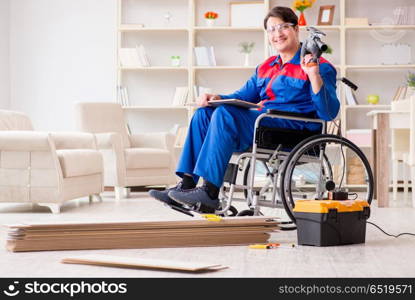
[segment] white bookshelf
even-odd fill
[[[176,86],[188,86],[193,99],[193,85],[198,85],[212,88],[214,93],[229,93],[239,88],[252,74],[256,66],[269,56],[268,40],[261,23],[256,27],[245,27],[237,28],[229,26],[229,0],[173,0],[169,1],[157,0],[118,0],[118,48],[140,43],[144,45],[150,57],[151,67],[133,68],[118,68],[118,85],[127,86],[132,107],[127,109],[132,114],[147,114],[151,111],[159,116],[153,122],[164,123],[156,125],[167,130],[177,121],[165,117],[171,104]],[[347,105],[343,93],[340,100],[342,104],[340,114],[343,134],[349,129],[359,129],[370,128],[370,121],[365,116],[366,111],[374,109],[389,109],[391,100],[397,87],[404,84],[406,72],[415,69],[415,25],[379,25],[392,16],[394,6],[408,6],[415,5],[412,0],[391,1],[387,0],[370,1],[364,0],[320,0],[305,12],[308,25],[317,27],[326,33],[324,41],[332,47],[334,52],[332,55],[324,55],[337,69],[339,77],[347,77],[359,86],[356,96],[360,104],[355,106]],[[404,65],[382,65],[379,57],[380,47],[386,41],[378,40],[373,37],[373,33],[405,33],[397,42],[409,43],[412,47],[412,64]],[[217,66],[196,66],[193,52],[194,46],[214,46]],[[335,5],[333,25],[327,26],[316,26],[320,5]],[[251,66],[243,66],[243,54],[238,52],[238,43],[244,41],[255,41],[255,47],[251,57]],[[368,17],[370,23],[375,25],[359,26],[344,25],[347,17]],[[220,14],[215,27],[207,27],[202,16],[207,11],[215,11]],[[292,0],[264,0],[264,17],[271,6],[292,6]],[[377,94],[381,97],[378,105],[368,105],[365,99],[368,94]],[[180,55],[182,63],[180,67],[170,67],[169,60],[171,55]],[[180,124],[187,124],[194,109],[183,107],[182,110],[188,110],[188,114],[181,114],[184,118]],[[304,39],[308,34],[303,26],[300,31],[300,38]],[[171,20],[166,24],[164,17],[167,11],[171,13]],[[144,24],[143,28],[134,24]],[[175,107],[171,111],[179,111]]]
[[[150,59],[151,67],[121,67],[118,61],[118,85],[127,87],[131,106],[125,109],[132,131],[145,131],[152,127],[147,124],[139,125],[135,118],[145,118],[149,113],[158,115],[153,119],[157,128],[168,130],[176,124],[187,125],[194,110],[194,106],[174,107],[170,106],[176,86],[189,86],[190,99],[194,99],[193,86],[197,85],[212,88],[214,93],[226,93],[231,92],[239,88],[255,70],[256,66],[268,57],[268,46],[266,36],[261,23],[256,27],[230,27],[228,20],[230,0],[214,0],[210,1],[196,0],[173,0],[168,2],[161,0],[150,1],[142,0],[118,0],[118,49],[125,47],[134,47],[135,43],[143,44]],[[195,46],[214,46],[217,66],[197,66],[195,60],[193,52]],[[251,65],[244,67],[244,55],[238,52],[238,44],[243,41],[254,41],[256,45],[251,56]],[[214,27],[207,27],[202,16],[207,11],[219,11],[219,17]],[[181,55],[181,67],[173,67],[169,65],[169,58],[173,55]],[[166,22],[165,16],[168,11],[171,15],[170,22]],[[267,0],[264,7],[264,16],[270,5]],[[173,118],[165,118],[169,113],[177,115]],[[154,83],[160,82],[160,88]],[[182,113],[187,110],[187,114]]]

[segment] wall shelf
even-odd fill
[[[159,47],[165,47],[164,52],[153,53],[149,51],[150,61],[167,66],[158,66],[134,68],[118,68],[118,85],[125,85],[133,90],[144,89],[144,92],[137,92],[137,96],[131,95],[131,104],[139,108],[125,108],[131,112],[156,109],[181,113],[180,109],[189,109],[188,119],[183,122],[190,121],[192,109],[186,108],[172,108],[167,106],[172,102],[175,88],[179,86],[188,86],[191,99],[194,99],[194,85],[212,88],[213,92],[225,94],[239,89],[254,71],[257,64],[269,57],[272,52],[269,48],[267,35],[260,22],[257,27],[230,27],[228,21],[230,0],[205,1],[201,0],[173,0],[167,4],[169,9],[160,9],[160,0],[152,4],[148,1],[135,1],[119,0],[118,49],[123,45],[123,40],[127,36],[131,39],[130,46],[136,42],[150,48],[154,42]],[[377,0],[375,9],[367,0],[323,0],[306,11],[306,18],[310,25],[328,34],[322,39],[333,48],[333,55],[322,55],[336,67],[339,77],[347,77],[359,86],[357,93],[358,99],[364,99],[369,94],[379,94],[382,104],[374,105],[364,104],[353,106],[348,105],[344,93],[340,94],[341,107],[340,111],[341,125],[341,133],[353,128],[368,128],[371,122],[362,115],[368,111],[375,109],[386,110],[390,108],[389,103],[399,84],[404,84],[404,76],[407,71],[415,69],[415,63],[404,65],[381,65],[381,60],[377,59],[381,52],[381,45],[389,41],[377,40],[373,35],[375,29],[378,33],[406,30],[403,42],[411,44],[413,63],[415,59],[415,25],[381,25],[382,19],[392,13],[391,7],[395,5],[389,0]],[[197,66],[193,50],[195,46],[214,46],[218,66]],[[315,25],[319,10],[319,5],[332,5],[336,5],[334,21],[334,25]],[[244,41],[255,41],[256,58],[250,62],[253,66],[243,66],[244,57],[238,50],[238,43]],[[220,16],[214,27],[206,27],[203,18],[203,13],[209,10],[218,11]],[[359,26],[346,25],[346,18],[369,16],[369,21],[375,25]],[[264,0],[264,16],[272,6],[291,6],[293,0]],[[183,67],[170,67],[168,59],[173,55],[181,55]],[[173,17],[171,27],[166,27],[162,24],[165,11],[171,10]],[[152,96],[156,87],[159,96],[153,98],[155,108],[145,99]],[[307,34],[306,27],[300,27],[300,38],[305,38]],[[410,6],[414,0],[400,0],[401,5]],[[149,84],[150,80],[163,83],[162,87]],[[149,9],[148,13],[156,17],[151,18],[143,13],[142,8]],[[167,129],[173,126],[168,120],[164,120]],[[138,26],[133,23],[145,23],[146,28]],[[165,60],[160,62],[160,55]],[[136,14],[141,16],[134,20]]]
[[[406,65],[346,65],[345,68],[348,69],[411,69],[415,68],[415,64],[408,64]]]
[[[151,66],[149,67],[119,67],[119,70],[124,71],[149,71],[153,70],[164,71],[170,71],[168,70],[175,71],[188,71],[188,68],[186,67],[177,67],[159,66]]]
[[[345,105],[344,108],[347,109],[382,109],[389,109],[391,105],[387,104],[379,104],[371,105],[360,104],[356,105]]]
[[[243,32],[247,31],[264,32],[264,28],[262,27],[240,27],[222,26],[218,26],[208,27],[198,26],[193,28],[196,31],[245,31]]]
[[[361,30],[380,29],[399,30],[403,30],[410,29],[415,30],[415,25],[373,25],[359,26],[355,26],[347,25],[343,27],[346,29],[344,30]]]
[[[190,29],[183,27],[143,27],[136,25],[123,24],[118,27],[119,32],[148,32],[157,31],[168,32],[175,31],[182,32],[186,32]]]

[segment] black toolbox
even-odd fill
[[[294,215],[296,219],[298,244],[302,245],[323,246],[331,246],[349,244],[365,243],[366,225],[366,221],[370,215],[370,207],[367,201],[359,200],[347,200],[343,201],[331,200],[299,200],[295,202]]]

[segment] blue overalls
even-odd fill
[[[315,113],[316,117],[325,120],[331,120],[336,117],[340,107],[340,103],[336,95],[336,69],[326,60],[320,57],[320,74],[324,83],[319,92],[315,95],[306,74],[302,69],[300,62],[300,49],[289,62],[282,64],[280,57],[271,57],[257,67],[254,74],[240,90],[228,95],[220,95],[222,99],[230,99],[234,98],[261,104],[261,110],[251,110],[229,105],[222,105],[216,108],[204,107],[197,109],[192,118],[182,153],[175,173],[182,178],[184,173],[192,174],[196,183],[200,176],[218,187],[222,185],[226,169],[233,152],[241,152],[247,150],[253,143],[254,126],[256,118],[269,109],[274,109],[309,114]],[[266,118],[261,121],[261,125],[269,127],[286,128],[298,130],[318,130],[321,125],[314,123],[307,123],[300,121]]]

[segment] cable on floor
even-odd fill
[[[397,235],[390,234],[386,232],[379,226],[371,222],[367,221],[367,223],[371,225],[376,227],[377,228],[383,233],[388,236],[390,236],[396,238],[397,238],[403,235],[408,235],[415,236],[415,233],[409,233],[403,232],[405,233],[400,233]]]

